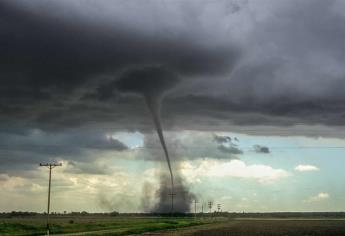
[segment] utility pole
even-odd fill
[[[47,215],[47,236],[49,236],[50,231],[49,224],[50,207],[50,202],[51,186],[51,175],[52,169],[58,166],[62,166],[62,164],[61,163],[55,164],[57,163],[48,163],[44,164],[40,163],[41,168],[43,166],[50,168],[49,169],[49,177],[48,194],[48,198]]]
[[[209,210],[210,208],[209,212],[211,213],[212,211],[212,207],[213,203],[214,202],[210,201],[208,203]]]
[[[195,216],[196,218],[197,210],[196,212],[197,203],[198,203],[197,199],[194,199],[194,204]]]
[[[217,209],[219,213],[221,210],[221,204],[217,204]]]
[[[175,213],[174,212],[174,197],[176,194],[172,192],[169,194],[171,197],[171,214]]]

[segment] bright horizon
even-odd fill
[[[174,132],[166,132],[167,144],[174,142],[174,148],[188,147],[177,152],[179,160],[174,170],[180,172],[186,184],[199,201],[204,201],[204,210],[208,201],[212,201],[216,204],[221,204],[223,211],[236,212],[319,211],[345,211],[342,184],[336,180],[344,175],[341,166],[343,150],[345,143],[343,139],[331,138],[299,137],[255,136],[237,133],[188,131]],[[80,156],[89,160],[86,164],[82,159],[73,162],[62,156],[50,159],[63,164],[52,171],[52,211],[78,211],[101,212],[105,211],[134,212],[148,212],[143,205],[143,198],[147,198],[149,204],[154,204],[156,191],[159,186],[159,174],[168,170],[163,158],[157,161],[149,157],[151,150],[144,147],[145,139],[156,139],[154,132],[144,135],[140,132],[130,133],[111,134],[112,138],[116,138],[129,148],[122,151],[112,151],[86,150]],[[5,182],[1,196],[3,200],[0,204],[1,211],[45,211],[48,185],[48,169],[39,167],[38,163],[30,170],[13,171],[12,175],[1,174],[1,179]],[[215,142],[214,135],[235,137],[240,141],[234,141],[239,152],[229,153],[219,147],[234,145],[229,143],[219,144]],[[27,140],[47,140],[46,133],[36,131]],[[155,150],[163,157],[158,141]],[[328,153],[329,157],[325,160],[324,153]],[[16,177],[18,172],[24,177]],[[267,147],[263,153],[261,147]],[[196,148],[201,150],[194,154]],[[336,150],[329,150],[332,146]],[[201,203],[197,206],[201,210]],[[142,191],[147,191],[144,196]]]

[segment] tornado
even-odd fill
[[[166,161],[169,169],[171,181],[171,194],[175,193],[174,192],[174,178],[170,159],[168,150],[165,141],[161,124],[160,117],[160,102],[158,99],[151,96],[145,96],[145,100],[148,107],[151,113],[152,117],[158,136],[165,155]]]
[[[161,103],[165,93],[167,91],[174,87],[178,81],[178,76],[173,72],[167,68],[160,66],[147,66],[142,68],[135,68],[129,69],[123,73],[120,77],[116,82],[117,89],[123,92],[135,93],[143,96],[145,100],[147,106],[151,114],[155,128],[157,132],[160,142],[164,152],[165,157],[168,167],[170,175],[171,189],[171,197],[173,198],[174,181],[174,177],[168,150],[166,144],[164,137],[161,123],[160,114]],[[173,205],[173,199],[172,202]]]

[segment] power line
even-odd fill
[[[274,147],[269,147],[269,149],[345,149],[345,146],[272,146]],[[200,150],[205,149],[209,150],[211,148],[209,147],[205,147],[199,146],[201,147],[195,146],[190,146],[188,147],[181,147],[179,148],[187,150],[190,149],[196,149]],[[158,149],[161,147],[154,147],[150,146],[152,147],[136,147],[131,149],[131,150],[142,149]],[[254,150],[254,147],[252,146],[247,146],[241,147],[243,146],[234,146],[234,148],[243,149]],[[212,147],[216,149],[218,147]]]
[[[102,146],[96,147],[98,146],[92,147],[83,146],[77,147],[79,146],[57,145],[43,145],[35,144],[33,145],[26,145],[21,149],[21,145],[12,146],[4,145],[0,145],[0,150],[9,150],[9,148],[16,148],[15,152],[16,151],[27,150],[27,149],[39,147],[38,152],[40,148],[42,151],[46,148],[56,148],[63,149],[67,148],[84,149],[102,149]],[[319,146],[316,145],[312,146],[269,146],[269,149],[345,149],[345,146]],[[180,149],[191,150],[196,149],[201,150],[206,149],[204,150],[208,150],[211,148],[219,148],[216,146],[212,147],[194,146],[185,146],[181,147],[176,147]],[[161,147],[159,146],[152,146],[148,147],[139,147],[129,148],[126,150],[142,150],[146,149],[150,150],[161,149]],[[231,146],[234,148],[252,150],[255,148],[252,146]],[[117,149],[113,149],[108,147],[104,147],[104,150],[112,150],[117,151]]]
[[[60,163],[48,163],[44,164],[40,163],[40,166],[48,167],[49,169],[49,179],[48,196],[47,213],[47,236],[49,236],[50,230],[49,224],[50,208],[50,203],[51,187],[51,173],[53,168],[60,166],[62,166],[62,164]]]

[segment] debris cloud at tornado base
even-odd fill
[[[164,67],[158,66],[149,66],[144,68],[129,70],[123,73],[121,77],[116,82],[116,88],[123,92],[133,93],[142,95],[145,99],[146,104],[151,114],[156,131],[163,149],[166,161],[168,166],[170,178],[163,174],[160,177],[160,186],[156,194],[159,199],[156,205],[152,207],[151,211],[164,213],[172,211],[177,212],[185,212],[189,210],[189,205],[190,201],[187,198],[191,195],[183,183],[180,176],[175,177],[177,181],[176,186],[174,183],[174,175],[171,161],[165,140],[161,123],[160,114],[161,103],[165,92],[173,87],[178,81],[178,75]],[[175,197],[173,201],[169,199],[178,194],[180,195]]]
[[[149,213],[171,213],[171,198],[170,179],[170,175],[160,172],[162,173],[157,173],[156,177],[157,177],[159,183],[157,188],[153,182],[145,182],[142,188],[142,192],[140,208],[142,212]],[[188,186],[182,177],[178,169],[173,168],[175,171],[174,194],[174,213],[183,213],[190,212],[191,208],[190,207],[195,198],[195,194],[191,192]]]
[[[169,187],[168,189],[169,183],[169,176],[165,175],[164,174],[160,176],[160,184],[159,188],[156,192],[155,195],[159,200],[151,209],[152,212],[167,213],[171,212],[171,198],[170,194],[174,194],[174,209],[173,209],[175,213],[181,213],[190,212],[190,204],[195,197],[193,193],[191,193],[188,187],[184,182],[178,170],[177,170],[175,176],[174,191],[175,192],[171,193]]]
[[[174,175],[172,170],[170,158],[168,150],[166,146],[166,145],[162,129],[160,118],[160,101],[156,98],[149,96],[145,96],[146,103],[151,113],[156,130],[161,144],[164,151],[165,156],[169,170],[170,176],[171,189],[171,193],[169,194],[174,194]]]

